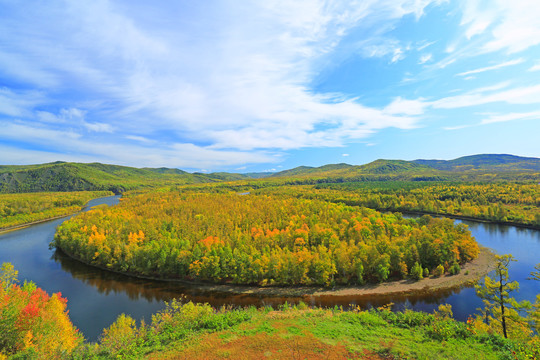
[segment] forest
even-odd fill
[[[244,284],[275,285],[324,285],[373,283],[410,277],[418,279],[429,274],[458,273],[461,265],[477,257],[479,252],[478,245],[464,225],[454,225],[453,221],[426,216],[416,220],[403,218],[400,214],[382,213],[370,209],[313,199],[305,199],[283,195],[250,195],[199,193],[183,193],[174,189],[129,196],[116,207],[97,209],[77,216],[65,222],[58,228],[53,245],[70,255],[87,263],[120,272],[164,278]]]
[[[388,182],[365,182],[269,187],[262,189],[254,189],[255,193],[285,194],[305,198],[313,198],[355,206],[363,206],[382,211],[421,212],[438,215],[446,215],[520,225],[527,225],[540,228],[540,187],[535,183],[504,182],[486,183],[434,182],[390,181]]]
[[[0,194],[0,229],[32,222],[71,214],[81,210],[88,201],[95,198],[113,195],[108,191],[81,191],[79,192],[53,192],[31,193],[5,194]]]

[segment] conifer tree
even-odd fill
[[[535,303],[533,304],[529,313],[530,320],[531,324],[535,329],[538,332],[540,332],[540,294],[537,294]],[[540,281],[540,263],[535,266],[536,271],[531,272],[532,277],[528,279],[533,280],[535,280]]]
[[[519,311],[529,307],[529,302],[525,301],[521,302],[517,302],[510,294],[519,289],[519,284],[517,281],[509,282],[508,268],[511,261],[516,261],[510,253],[505,255],[496,255],[496,262],[495,275],[493,278],[486,276],[483,284],[476,285],[476,293],[482,299],[485,306],[483,312],[487,321],[500,323],[502,332],[505,338],[508,338],[509,321],[519,324],[523,324],[523,318],[519,315]]]

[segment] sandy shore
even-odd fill
[[[454,275],[444,275],[440,277],[433,277],[425,278],[419,281],[407,280],[402,280],[377,284],[373,284],[362,286],[341,286],[333,288],[306,286],[284,287],[265,287],[232,285],[219,285],[195,283],[190,284],[202,290],[226,293],[271,296],[302,296],[306,295],[321,296],[372,296],[393,294],[422,293],[438,290],[453,288],[475,282],[494,269],[494,261],[495,255],[490,249],[481,247],[479,257],[471,262],[464,265],[461,270],[460,274]]]

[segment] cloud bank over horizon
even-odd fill
[[[531,134],[540,132],[540,74],[537,70],[540,59],[540,9],[531,1],[374,1],[253,1],[163,2],[158,5],[140,1],[60,1],[19,3],[0,0],[0,164],[26,164],[60,160],[89,162],[94,161],[141,167],[175,167],[191,169],[235,170],[241,166],[249,171],[281,165],[320,164],[346,157],[352,162],[367,162],[375,158],[456,157],[477,152],[507,152],[539,157],[540,147]]]

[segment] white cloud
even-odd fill
[[[75,139],[79,139],[81,135],[75,132],[68,130],[53,130],[40,126],[31,126],[16,122],[10,122],[0,121],[0,127],[2,130],[0,133],[0,139],[5,139],[22,141],[27,142],[33,142],[37,144],[46,145],[51,144],[51,147],[57,148],[69,143]]]
[[[463,94],[439,99],[430,103],[431,107],[447,109],[458,108],[481,105],[491,103],[499,102],[511,104],[540,104],[540,85],[530,86],[518,87],[497,92],[488,93],[473,91]]]
[[[540,119],[540,111],[533,111],[535,112],[517,113],[509,113],[505,114],[493,115],[489,117],[482,120],[480,124],[490,124],[495,123],[512,121],[519,120],[536,120]]]
[[[384,112],[388,114],[397,115],[395,114],[416,115],[420,115],[424,113],[424,110],[427,104],[423,99],[415,100],[408,100],[398,97],[391,103],[385,107]]]
[[[416,49],[417,51],[421,51],[430,46],[436,43],[438,41],[434,41],[428,42],[429,41],[424,41],[418,44]]]
[[[15,117],[29,116],[31,113],[30,109],[44,102],[44,97],[42,93],[35,91],[13,91],[7,88],[0,88],[0,114]]]
[[[469,39],[476,35],[486,36],[487,39],[479,49],[483,52],[491,52],[500,50],[504,50],[509,53],[516,53],[524,50],[536,45],[540,44],[540,23],[538,20],[540,16],[540,8],[536,0],[516,0],[512,1],[502,0],[467,0],[462,2],[464,9],[461,23],[466,27],[465,35]]]
[[[140,142],[147,143],[151,143],[154,141],[142,136],[132,135],[126,135],[125,138],[128,139]]]
[[[530,68],[529,67],[529,71],[540,71],[540,62],[538,62],[535,64]]]
[[[32,142],[36,148],[46,148],[46,150],[33,150],[29,151],[21,150],[19,154],[32,154],[33,157],[17,162],[20,164],[35,163],[53,161],[60,158],[72,161],[96,161],[141,167],[150,167],[165,163],[168,167],[189,168],[228,166],[241,163],[246,164],[269,163],[279,161],[282,156],[278,153],[227,151],[218,151],[210,148],[188,143],[177,143],[161,147],[149,147],[118,143],[98,138],[87,138],[71,131],[52,130],[15,123],[0,122],[0,126],[4,131],[0,132],[0,139]],[[14,151],[0,153],[0,163],[8,164],[13,162],[10,158]],[[56,153],[56,159],[52,155]]]
[[[403,50],[400,48],[395,48],[393,51],[393,55],[391,61],[393,63],[394,63],[405,58],[405,56]]]
[[[469,75],[498,69],[523,63],[525,61],[522,57],[518,59],[512,60],[501,63],[494,65],[476,69],[464,72],[459,73],[456,75],[461,76],[465,76]]]
[[[345,153],[341,155],[344,157],[347,157],[351,155],[349,154]]]
[[[114,131],[113,127],[109,124],[105,123],[101,123],[95,122],[96,123],[83,122],[83,124],[89,131],[96,132],[102,132],[111,133]]]
[[[430,53],[422,55],[419,59],[419,64],[424,64],[432,59],[432,54]]]
[[[458,130],[471,127],[476,125],[459,125],[457,126],[451,126],[443,127],[444,130],[450,130],[448,131]]]
[[[407,46],[403,46],[398,40],[390,38],[380,37],[373,37],[361,41],[357,43],[358,50],[362,56],[370,58],[389,58],[390,62],[394,63],[404,59],[407,51],[411,49]]]
[[[441,61],[436,64],[435,66],[440,69],[443,69],[452,64],[456,62],[456,58],[448,58],[446,59]]]
[[[468,39],[471,39],[473,36],[483,34],[488,28],[497,18],[497,10],[495,6],[493,6],[495,1],[489,1],[489,2],[481,0],[468,0],[463,2],[463,14],[461,24],[462,25],[467,27],[465,34]]]

